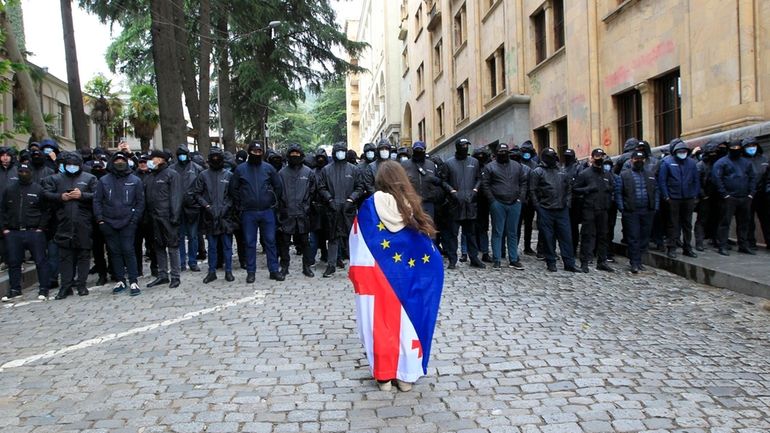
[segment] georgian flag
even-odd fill
[[[369,364],[374,378],[378,380],[388,380],[396,378],[408,382],[414,382],[427,371],[432,339],[438,313],[443,284],[443,265],[442,258],[430,238],[410,228],[405,228],[395,233],[389,232],[376,213],[374,198],[370,197],[364,203],[354,223],[349,237],[350,249],[350,261],[349,276],[355,288],[359,334],[365,348]]]

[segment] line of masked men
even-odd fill
[[[209,264],[203,283],[217,280],[217,269],[224,267],[226,281],[232,281],[233,237],[248,284],[255,281],[258,238],[265,252],[270,279],[283,281],[289,272],[291,244],[302,257],[302,274],[312,278],[318,250],[327,266],[322,276],[329,277],[344,265],[348,235],[359,204],[372,193],[380,160],[399,159],[440,231],[435,241],[446,257],[451,270],[461,261],[482,269],[488,261],[497,269],[506,257],[510,268],[523,269],[518,252],[522,228],[524,253],[544,260],[548,271],[556,271],[557,249],[566,271],[587,272],[595,258],[597,270],[612,272],[610,248],[617,212],[621,213],[631,272],[642,271],[641,256],[651,241],[674,257],[679,246],[685,255],[696,257],[692,246],[693,212],[697,212],[694,249],[702,251],[709,239],[722,255],[729,254],[728,233],[732,218],[736,218],[739,252],[753,254],[756,246],[752,224],[756,212],[765,236],[769,235],[767,161],[754,138],[726,143],[710,143],[694,154],[681,140],[674,140],[663,158],[653,157],[649,143],[630,138],[615,162],[601,149],[594,149],[587,161],[578,161],[573,150],[567,149],[560,159],[555,149],[544,148],[538,156],[530,140],[520,146],[503,144],[474,149],[467,139],[456,140],[454,155],[446,160],[427,153],[423,141],[396,150],[388,140],[366,144],[360,157],[343,143],[335,143],[329,156],[323,148],[307,156],[299,145],[291,145],[283,156],[265,148],[257,141],[235,155],[213,148],[206,159],[181,145],[174,155],[160,149],[144,155],[132,154],[124,142],[111,156],[105,149],[61,153],[53,140],[33,143],[17,157],[13,149],[0,148],[0,225],[4,234],[2,257],[8,265],[10,285],[5,301],[21,294],[21,267],[27,250],[36,264],[40,298],[46,298],[52,288],[60,287],[55,299],[62,299],[75,292],[85,296],[92,255],[103,285],[109,272],[115,282],[113,293],[141,294],[137,278],[143,274],[143,254],[147,251],[154,280],[146,285],[178,287],[182,270],[199,271],[197,260],[204,233]],[[537,251],[532,249],[532,230],[536,215],[538,233]],[[575,261],[579,246],[580,267]]]

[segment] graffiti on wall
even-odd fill
[[[613,72],[605,77],[604,82],[606,88],[613,88],[630,80],[634,71],[641,68],[646,67],[656,62],[663,57],[674,53],[676,46],[672,40],[668,40],[659,43],[650,50],[635,59],[629,64],[625,64],[619,67]]]

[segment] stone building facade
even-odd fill
[[[600,0],[585,2],[561,0],[401,0],[400,27],[385,27],[400,38],[402,141],[424,139],[433,152],[450,153],[455,138],[467,137],[477,146],[505,142],[519,144],[529,138],[539,147],[574,148],[582,158],[594,147],[603,147],[609,154],[618,154],[627,137],[643,138],[656,147],[680,136],[694,147],[712,139],[737,138],[750,135],[770,136],[770,2],[759,0]]]

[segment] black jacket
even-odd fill
[[[380,159],[376,159],[376,160],[368,164],[365,168],[360,171],[362,179],[362,185],[364,189],[362,199],[364,199],[372,195],[375,191],[375,180],[378,168],[381,161]]]
[[[659,194],[658,187],[655,175],[647,169],[639,171],[631,169],[629,170],[624,170],[619,174],[621,184],[618,190],[619,195],[616,199],[616,204],[619,210],[626,212],[632,212],[637,210],[636,197],[636,174],[641,174],[645,182],[645,187],[647,195],[646,205],[645,210],[657,210],[659,205]]]
[[[477,208],[476,199],[481,183],[480,163],[472,156],[468,156],[463,159],[459,159],[453,157],[446,161],[447,184],[449,188],[453,189],[457,192],[452,195],[454,200],[451,204],[455,207],[451,212],[455,220],[468,220],[475,219],[477,215]]]
[[[180,176],[181,190],[183,193],[182,205],[185,216],[191,221],[196,221],[200,211],[200,207],[192,192],[193,186],[200,173],[204,170],[200,165],[189,160],[184,163],[178,162],[174,163],[170,168],[176,171]]]
[[[581,194],[582,198],[583,210],[608,210],[613,199],[614,191],[614,180],[612,172],[604,172],[602,167],[592,166],[581,171],[577,178],[572,192]]]
[[[151,172],[147,177],[144,183],[145,187],[145,195],[146,211],[151,218],[167,219],[172,225],[176,226],[181,223],[182,201],[181,179],[178,173],[174,170],[169,169],[168,165],[164,163]]]
[[[544,209],[557,210],[568,208],[571,204],[571,200],[572,182],[569,174],[558,167],[550,168],[542,164],[530,172],[529,190],[530,192],[530,202],[535,208],[540,207]]]
[[[512,204],[520,200],[525,202],[529,183],[528,172],[521,164],[512,160],[506,163],[500,163],[497,161],[493,161],[486,165],[482,175],[482,189],[489,202],[497,201],[507,205]]]
[[[32,165],[32,178],[34,183],[40,184],[43,179],[54,174],[55,174],[54,170],[44,164],[39,167]]]
[[[230,183],[230,191],[231,197],[236,208],[239,212],[250,211],[262,211],[270,209],[276,206],[277,202],[277,197],[280,196],[282,187],[280,179],[273,166],[265,162],[254,164],[248,162],[238,166],[233,173],[233,176]]]
[[[356,214],[356,203],[363,193],[364,188],[356,167],[346,161],[334,161],[324,167],[321,171],[318,188],[321,200],[325,205],[325,212],[328,218],[329,240],[347,236],[349,232]]]
[[[312,169],[303,165],[296,167],[288,165],[278,172],[283,184],[283,189],[279,201],[279,229],[287,234],[302,233],[308,233],[311,229],[312,200],[317,191],[316,177]]]
[[[0,230],[18,230],[22,229],[33,230],[39,229],[44,230],[48,228],[49,216],[49,210],[44,195],[43,188],[37,183],[24,184],[18,181],[13,181],[7,187],[3,193],[0,205]]]
[[[93,216],[92,203],[97,184],[96,176],[81,171],[76,174],[62,173],[49,177],[43,186],[45,198],[51,203],[53,203],[56,210],[57,225],[54,240],[60,247],[71,248],[90,249],[92,245],[92,220]],[[80,189],[82,197],[78,200],[63,201],[61,195],[76,188]]]
[[[144,186],[141,180],[128,169],[120,172],[112,166],[110,172],[98,180],[93,204],[94,214],[97,223],[103,222],[118,230],[130,225],[137,226],[141,219],[145,208]]]
[[[212,235],[231,234],[237,229],[238,224],[232,199],[229,193],[230,185],[233,173],[223,168],[218,170],[208,169],[203,171],[196,180],[192,189],[192,195],[202,210],[203,218],[203,227],[204,232]]]
[[[15,161],[15,157],[12,157],[11,163],[7,168],[0,165],[0,194],[13,181],[18,181],[18,174],[16,165]]]
[[[420,195],[423,201],[436,204],[441,203],[444,199],[444,190],[442,186],[444,182],[441,178],[438,170],[435,164],[430,160],[426,158],[424,162],[416,162],[410,159],[401,163],[407,174],[414,188]]]

